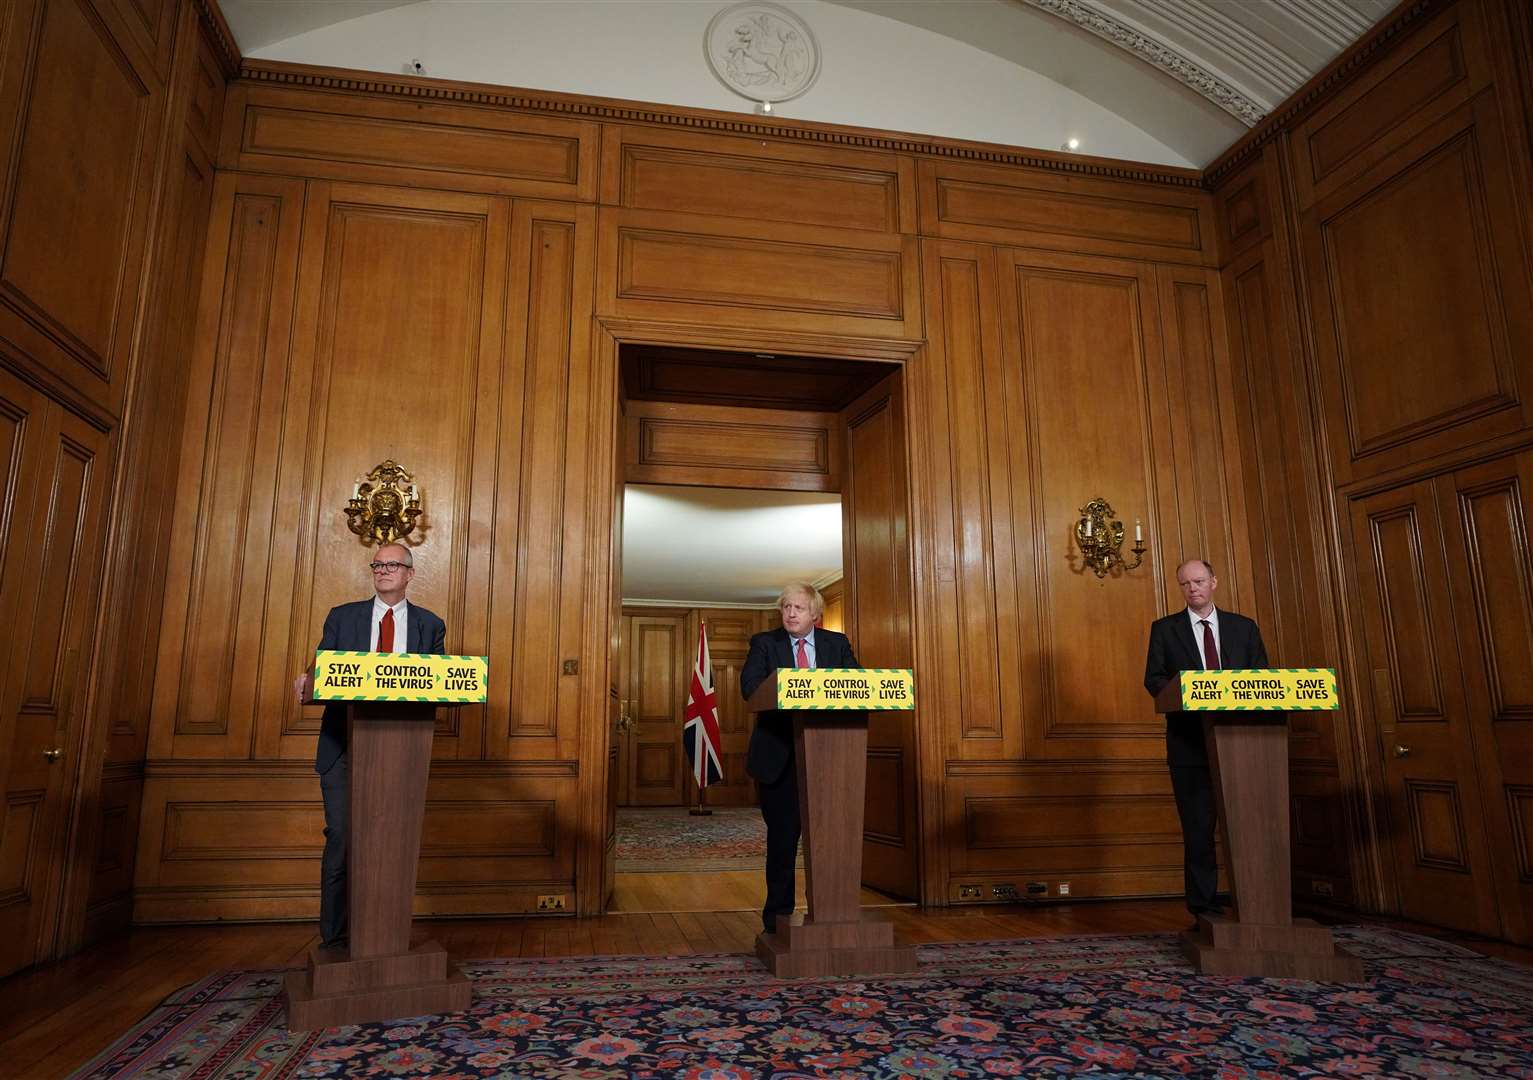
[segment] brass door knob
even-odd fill
[[[62,756],[63,752],[62,748],[55,748],[43,751],[43,755],[46,760],[50,762],[56,762]]]
[[[1396,745],[1394,749],[1394,753],[1397,758],[1404,758],[1409,756],[1410,752],[1410,747],[1403,745]]]

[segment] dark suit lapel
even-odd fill
[[[356,651],[368,651],[371,647],[371,622],[372,600],[357,604],[355,609],[353,631]]]
[[[779,628],[772,633],[773,659],[776,667],[783,668],[791,668],[796,666],[790,643],[790,636],[785,629]]]
[[[1175,635],[1184,652],[1183,670],[1201,670],[1204,666],[1201,647],[1193,633],[1190,619],[1185,610],[1181,614],[1175,617],[1174,626]]]
[[[413,653],[420,653],[425,651],[422,644],[423,622],[417,610],[406,601],[407,639],[407,651]]]

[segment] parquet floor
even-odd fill
[[[174,990],[217,969],[300,966],[316,936],[314,923],[281,924],[139,927],[60,962],[0,980],[0,1077],[67,1077]],[[760,874],[620,874],[612,912],[592,918],[536,917],[418,921],[417,936],[437,939],[456,957],[542,957],[625,954],[655,955],[751,951],[759,928]],[[1179,930],[1188,923],[1180,900],[1079,902],[1074,904],[983,906],[925,911],[865,891],[864,902],[883,908],[902,940],[913,943]],[[1470,948],[1533,964],[1533,951],[1499,943],[1469,942]]]

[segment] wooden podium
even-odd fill
[[[1281,711],[1206,711],[1186,714],[1201,717],[1226,851],[1234,915],[1197,915],[1198,928],[1181,934],[1184,952],[1201,972],[1216,975],[1290,977],[1329,982],[1362,982],[1362,961],[1337,946],[1329,929],[1307,919],[1295,919],[1292,914],[1287,715]],[[1180,679],[1171,679],[1155,697],[1157,713],[1183,712]]]
[[[866,777],[867,717],[863,710],[792,710],[808,906],[807,915],[778,920],[776,932],[758,935],[756,953],[774,975],[784,978],[905,972],[916,969],[915,947],[895,944],[892,923],[873,914],[863,914],[859,904]],[[777,682],[794,669],[780,669],[747,699],[748,710],[756,713],[778,709]]]
[[[348,706],[350,789],[350,848],[348,855],[350,949],[311,948],[306,971],[289,973],[285,983],[290,1031],[466,1010],[470,1003],[471,985],[434,941],[410,948],[412,911],[435,715],[434,704],[395,702],[357,702]]]

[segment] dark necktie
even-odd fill
[[[796,666],[799,668],[806,668],[810,667],[806,652],[805,639],[801,637],[796,640]]]
[[[1214,635],[1208,619],[1199,620],[1202,627],[1203,641],[1202,645],[1205,670],[1217,670],[1221,667]]]
[[[394,644],[394,636],[395,622],[393,610],[390,606],[386,611],[379,624],[378,630],[377,647],[378,652],[392,653]]]

